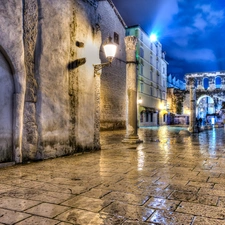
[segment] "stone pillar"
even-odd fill
[[[133,36],[127,36],[126,38],[125,36],[126,54],[126,58],[127,62],[126,69],[126,135],[122,142],[131,143],[137,143],[141,142],[137,134],[137,80],[136,59],[136,55],[135,55],[137,39]]]
[[[195,83],[195,79],[193,78],[189,78],[190,95],[190,116],[189,127],[189,131],[192,133],[197,132],[196,125],[196,96]]]

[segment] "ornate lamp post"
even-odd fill
[[[117,47],[112,41],[112,37],[111,39],[110,35],[104,44],[103,47],[105,53],[106,59],[107,57],[108,62],[100,64],[93,65],[94,67],[94,76],[96,76],[98,71],[107,66],[111,65],[112,60],[113,62],[113,58],[114,58],[116,53]]]

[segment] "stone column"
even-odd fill
[[[196,97],[195,82],[195,78],[189,78],[190,95],[190,116],[189,127],[189,131],[192,133],[197,132],[196,125]]]
[[[126,68],[126,133],[125,137],[122,142],[131,143],[137,143],[141,142],[137,134],[137,80],[136,59],[136,55],[135,55],[137,39],[133,36],[127,36],[126,38],[125,36],[126,54],[127,65]]]

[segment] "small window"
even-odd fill
[[[115,32],[114,33],[114,42],[119,45],[119,34]]]
[[[140,57],[144,58],[144,52],[143,48],[140,48],[140,53],[139,51]]]
[[[154,88],[150,87],[150,95],[153,96],[153,89]]]
[[[143,33],[141,31],[141,37],[140,38],[142,42],[143,40]]]
[[[154,57],[150,56],[150,64],[153,64],[153,58]]]
[[[141,64],[139,65],[140,71],[140,75],[143,76],[143,65]]]
[[[153,122],[153,113],[151,111],[150,116],[150,122]]]
[[[143,93],[144,89],[144,85],[141,81],[140,86],[140,92]]]

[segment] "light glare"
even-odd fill
[[[153,42],[157,41],[157,37],[156,34],[151,34],[150,37],[150,41]]]

